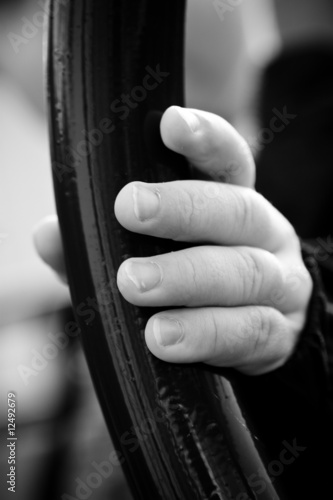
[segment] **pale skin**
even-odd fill
[[[148,347],[155,356],[168,362],[201,362],[220,367],[233,367],[248,375],[260,375],[282,366],[294,351],[305,323],[312,290],[312,280],[302,260],[299,240],[292,226],[264,197],[254,190],[255,165],[246,143],[233,127],[219,116],[207,112],[173,106],[164,113],[161,123],[162,140],[168,148],[186,156],[190,163],[211,177],[211,181],[187,180],[160,184],[130,183],[121,190],[115,202],[115,214],[120,224],[130,231],[189,243],[188,249],[147,258],[131,258],[122,263],[118,272],[117,282],[121,294],[130,303],[142,306],[165,306],[166,310],[151,317],[146,325],[145,336]],[[54,216],[40,223],[35,233],[35,243],[40,256],[59,274],[65,274],[58,223]]]

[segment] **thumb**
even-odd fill
[[[62,281],[67,281],[63,250],[58,220],[57,215],[52,215],[41,220],[33,230],[33,238],[36,250],[43,261],[53,269]]]

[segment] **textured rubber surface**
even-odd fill
[[[73,0],[63,4],[53,0],[49,29],[48,62],[48,90],[53,172],[57,206],[65,250],[67,269],[75,313],[81,329],[84,349],[102,408],[116,448],[121,451],[124,461],[123,466],[135,498],[144,500],[267,499],[277,498],[257,451],[254,438],[245,423],[227,375],[203,365],[175,365],[164,363],[150,354],[144,343],[144,327],[152,311],[130,305],[118,293],[115,278],[118,267],[125,258],[163,253],[181,247],[173,243],[130,233],[120,226],[113,213],[114,200],[120,189],[131,180],[158,182],[191,177],[191,170],[182,157],[166,151],[159,137],[159,121],[162,113],[170,104],[183,104],[183,46],[184,2],[179,0],[164,2],[141,0]],[[265,485],[261,494],[254,493],[249,483],[252,472],[260,473]]]

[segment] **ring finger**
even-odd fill
[[[282,314],[274,308],[258,306],[248,306],[250,307],[182,309],[172,310],[157,314],[148,321],[145,334],[148,347],[157,357],[167,362],[182,363],[204,362],[217,366],[234,367],[243,372],[254,375],[266,372],[276,368],[284,363],[291,351],[294,344],[297,330],[295,322]]]

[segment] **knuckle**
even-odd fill
[[[173,222],[174,230],[172,237],[175,241],[183,241],[188,239],[192,233],[193,229],[197,228],[200,211],[206,207],[207,201],[204,194],[198,190],[188,189],[184,189],[179,192],[177,196],[177,224]]]
[[[299,291],[301,286],[310,281],[310,274],[303,263],[290,269],[285,279],[286,287],[293,292]]]
[[[286,310],[304,310],[310,299],[312,292],[313,287],[313,283],[312,278],[308,270],[302,262],[301,264],[290,269],[289,273],[285,276],[285,284],[286,292],[291,298],[288,304],[289,308]]]
[[[249,326],[248,335],[250,342],[251,349],[249,349],[249,355],[252,357],[255,353],[257,357],[258,352],[263,350],[267,344],[271,336],[272,330],[272,312],[270,308],[266,307],[262,308],[254,308],[249,312],[248,323]]]
[[[214,363],[215,359],[219,357],[220,353],[218,350],[218,340],[220,331],[216,316],[213,311],[207,310],[205,314],[204,313],[202,328],[203,326],[203,331],[209,332],[209,335],[205,335],[205,341],[203,347],[203,351],[206,362],[210,362]]]
[[[276,285],[271,291],[268,297],[267,296],[263,302],[263,305],[269,306],[278,309],[282,309],[284,308],[288,297],[285,288],[281,285]]]
[[[239,274],[241,282],[242,290],[241,294],[244,301],[253,301],[254,298],[258,298],[263,285],[263,267],[261,262],[249,252],[240,251],[239,254],[241,257],[241,264],[239,267]]]
[[[262,307],[251,311],[250,316],[252,319],[251,338],[251,356],[267,362],[275,362],[280,359],[280,364],[289,357],[293,348],[294,336],[292,335],[285,318],[274,309],[269,307]]]
[[[190,254],[190,252],[185,251],[181,253],[181,257],[178,261],[178,271],[181,278],[178,283],[182,283],[184,300],[186,305],[191,304],[197,299],[197,296],[200,291],[200,286],[198,276],[198,267],[195,262],[193,258]]]
[[[194,214],[195,210],[195,201],[193,196],[187,189],[178,193],[177,202],[177,223],[175,226],[175,232],[173,236],[173,240],[182,240],[186,239],[186,236],[189,232],[191,226],[192,228]]]
[[[289,327],[285,317],[272,308],[268,307],[257,307],[248,312],[246,326],[244,326],[244,333],[246,349],[241,360],[241,366],[247,373],[258,374],[268,372],[281,366],[286,362],[292,353],[295,343],[296,336]]]
[[[241,234],[245,234],[248,232],[248,228],[254,227],[253,221],[254,215],[254,204],[252,195],[253,191],[248,188],[244,188],[240,189],[232,188],[230,191],[234,198],[232,201],[234,206],[235,214],[234,224],[233,226],[234,230]]]

